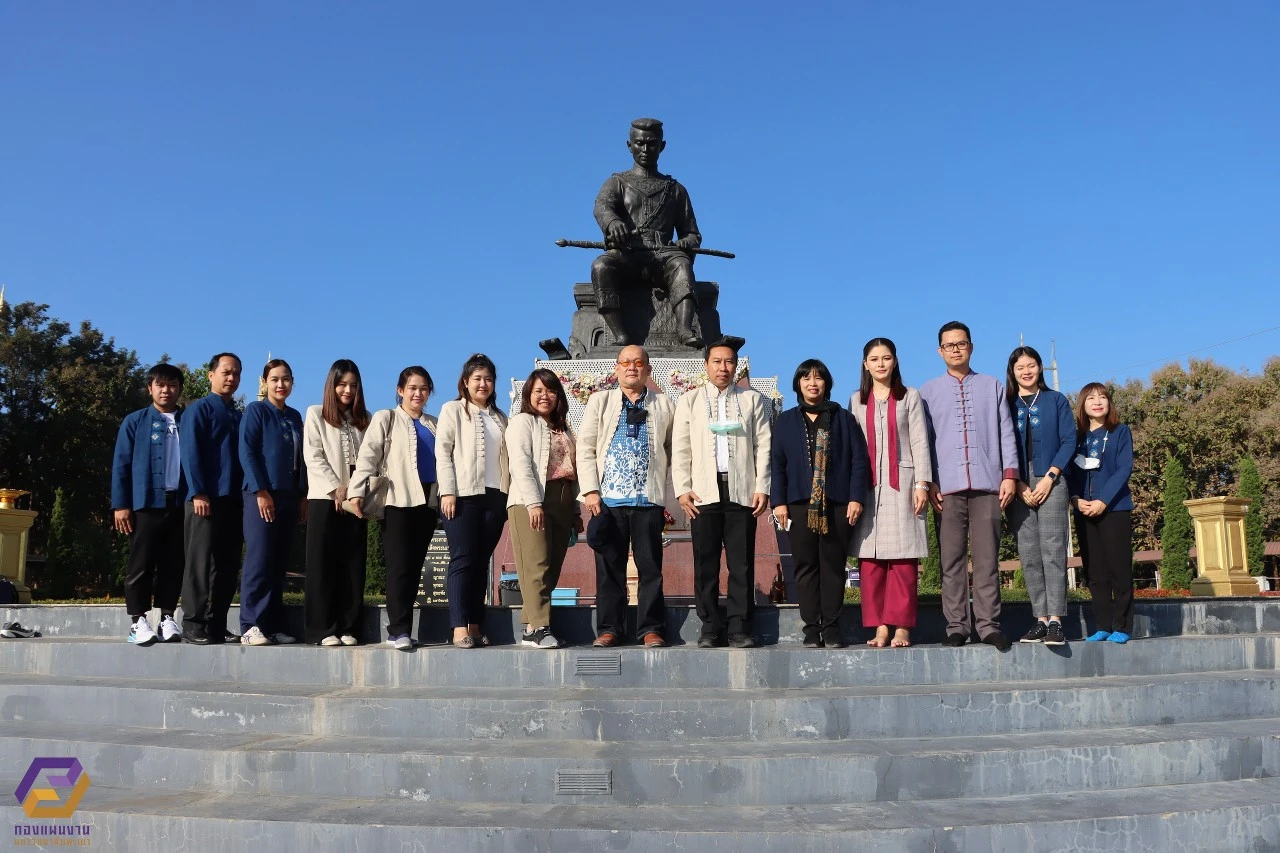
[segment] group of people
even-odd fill
[[[229,352],[210,359],[210,393],[181,410],[182,373],[161,363],[147,374],[152,404],[125,418],[116,444],[112,489],[115,525],[131,542],[125,588],[132,644],[179,640],[203,646],[237,639],[225,623],[239,579],[241,644],[295,643],[284,630],[283,585],[297,523],[306,520],[305,641],[329,647],[362,644],[367,519],[381,519],[386,569],[387,644],[409,651],[413,608],[431,535],[442,520],[451,557],[446,580],[453,645],[468,649],[490,645],[482,627],[488,563],[508,523],[523,600],[521,644],[557,649],[549,605],[569,547],[583,532],[596,557],[596,647],[612,647],[632,639],[650,648],[667,645],[661,542],[668,500],[673,497],[690,520],[700,648],[752,648],[757,520],[768,512],[790,538],[805,647],[843,647],[840,625],[848,557],[860,560],[863,621],[875,647],[911,645],[920,560],[928,555],[925,506],[937,513],[947,645],[960,646],[974,638],[1005,650],[1012,642],[1001,630],[998,554],[1002,510],[1014,531],[1037,622],[1021,641],[1065,644],[1067,516],[1073,508],[1098,630],[1086,640],[1127,641],[1132,621],[1130,438],[1103,384],[1086,385],[1074,406],[1045,384],[1040,356],[1027,346],[1011,353],[1005,383],[970,369],[973,342],[963,322],[941,327],[938,350],[947,370],[917,390],[904,386],[893,341],[875,337],[864,346],[859,387],[846,408],[832,401],[833,375],[819,359],[802,361],[792,379],[797,405],[773,420],[771,400],[737,383],[739,338],[714,341],[705,348],[706,382],[674,401],[650,388],[652,365],[643,347],[628,344],[616,356],[617,386],[591,394],[575,435],[561,378],[537,368],[522,385],[519,413],[509,418],[495,405],[496,366],[482,353],[469,358],[438,418],[424,412],[435,385],[425,367],[407,366],[397,378],[398,406],[371,414],[356,363],[340,358],[328,371],[321,403],[301,414],[287,404],[295,382],[287,361],[273,358],[262,370],[266,398],[236,409],[242,362]],[[639,579],[635,622],[627,624],[627,556],[633,556]],[[722,553],[728,568],[726,604],[720,605]],[[182,627],[173,618],[181,595]]]

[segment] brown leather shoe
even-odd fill
[[[649,632],[644,635],[642,642],[646,648],[660,648],[668,645],[662,635],[656,632]]]
[[[620,639],[616,633],[609,631],[605,631],[598,636],[592,643],[593,647],[614,647],[620,645]]]

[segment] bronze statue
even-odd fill
[[[676,316],[681,342],[688,346],[700,346],[702,342],[692,326],[697,310],[692,261],[694,251],[700,247],[701,240],[688,192],[678,181],[657,171],[659,155],[665,147],[661,120],[643,117],[632,122],[627,146],[636,164],[631,169],[611,175],[599,191],[593,212],[605,238],[606,251],[595,259],[590,272],[599,312],[618,347],[632,343],[621,317],[621,288],[646,284],[645,277],[664,286]]]

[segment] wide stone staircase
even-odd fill
[[[0,641],[0,780],[11,792],[35,756],[75,756],[93,781],[72,821],[91,827],[92,850],[161,851],[881,851],[1280,851],[1280,634],[1186,635],[1137,640],[1125,646],[1076,642],[1062,649],[1018,645],[1003,655],[990,647],[809,650],[787,643],[756,650],[623,650],[423,647],[409,654],[386,648],[127,646],[111,616],[98,635]],[[7,797],[5,815],[10,824],[33,822]]]

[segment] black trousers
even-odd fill
[[[839,637],[839,618],[842,611],[847,574],[847,557],[852,530],[847,519],[848,503],[827,503],[828,533],[820,535],[807,527],[808,501],[789,504],[790,531],[789,535],[794,563],[797,598],[806,641]]]
[[[662,532],[664,525],[664,509],[660,507],[605,507],[601,510],[613,515],[623,540],[620,544],[620,559],[608,562],[597,552],[595,556],[597,588],[597,634],[610,631],[623,638],[625,634],[627,600],[626,575],[628,551],[633,551],[639,579],[636,638],[641,639],[649,632],[664,633],[666,625],[665,603],[662,585]]]
[[[388,623],[388,637],[411,634],[413,610],[421,580],[425,557],[439,517],[437,509],[424,505],[406,508],[387,506],[384,513],[383,545],[386,570],[386,604]]]
[[[720,554],[723,546],[728,570],[726,606],[727,628],[729,634],[749,633],[755,604],[755,578],[754,573],[756,520],[750,507],[737,504],[729,500],[727,479],[719,480],[719,502],[701,505],[690,524],[694,561],[694,581],[697,613],[702,622],[702,637],[719,637],[726,624],[719,607]]]
[[[484,601],[488,585],[490,560],[500,540],[507,517],[506,506],[507,495],[498,489],[487,488],[483,495],[457,497],[455,518],[443,520],[451,556],[446,579],[451,628],[462,628],[472,624],[482,625],[484,618]]]
[[[196,516],[191,501],[186,502],[184,522],[186,564],[182,588],[183,631],[194,630],[204,632],[216,642],[223,638],[230,604],[237,588],[243,540],[242,525],[242,499],[240,495],[211,498],[209,516]]]
[[[134,512],[133,532],[129,537],[129,558],[125,583],[125,596],[128,613],[134,619],[147,613],[153,605],[164,614],[174,614],[182,586],[184,567],[184,539],[183,506],[175,493],[168,496],[168,505],[162,509],[143,509]]]
[[[329,636],[351,635],[363,640],[363,600],[367,561],[367,520],[336,510],[333,500],[308,500],[306,546],[306,570],[304,590],[305,641],[315,643]]]
[[[1075,512],[1076,528],[1092,600],[1092,609],[1098,630],[1130,634],[1132,630],[1133,596],[1132,547],[1132,524],[1130,511],[1108,511],[1099,517],[1087,517]]]

